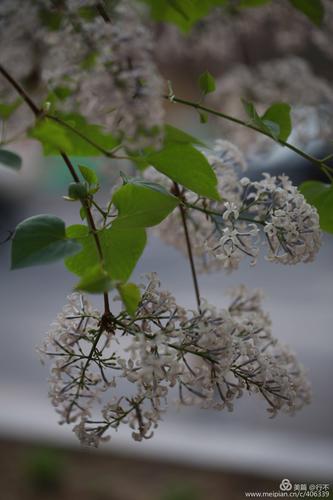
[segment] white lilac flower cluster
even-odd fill
[[[45,342],[39,349],[43,360],[44,355],[51,355],[54,361],[52,367],[50,381],[50,390],[49,395],[53,404],[56,408],[61,417],[60,423],[73,422],[79,417],[83,417],[104,386],[102,374],[104,366],[104,360],[99,374],[92,371],[87,362],[93,341],[99,331],[100,315],[99,311],[93,309],[85,297],[75,293],[68,297],[68,302],[52,324]],[[108,339],[108,335],[104,333],[104,339]],[[76,391],[79,391],[76,399]]]
[[[220,269],[224,265],[206,250],[206,242],[215,232],[216,226],[211,217],[200,209],[205,209],[219,211],[223,211],[223,203],[201,198],[191,192],[184,190],[182,196],[186,202],[195,205],[197,210],[187,210],[187,220],[197,272],[211,272]],[[243,189],[239,181],[239,177],[247,168],[247,164],[243,155],[239,149],[231,143],[225,140],[217,139],[211,151],[203,151],[208,161],[216,174],[218,182],[218,190],[222,198],[238,204],[240,203]],[[175,210],[158,226],[153,231],[167,244],[174,246],[186,254],[187,248],[179,211]],[[144,172],[145,177],[151,181],[161,184],[167,189],[172,189],[172,181],[151,167]]]
[[[163,83],[152,57],[152,40],[149,31],[140,21],[140,13],[136,11],[131,0],[112,3],[90,1],[65,0],[60,2],[42,1],[5,0],[0,9],[0,41],[1,49],[0,62],[5,66],[21,81],[34,72],[35,78],[62,97],[56,104],[66,111],[79,111],[88,118],[121,137],[126,136],[125,145],[136,149],[149,145],[160,145],[164,113],[161,98],[163,91]],[[45,19],[59,20],[57,26],[49,26]]]
[[[280,411],[292,414],[310,401],[310,389],[303,370],[292,353],[271,336],[269,317],[261,309],[261,294],[256,290],[251,292],[242,286],[232,291],[231,303],[227,309],[220,310],[204,302],[200,313],[180,308],[171,294],[161,290],[157,275],[150,274],[134,318],[129,318],[125,312],[107,318],[97,312],[78,294],[70,295],[68,303],[53,325],[48,339],[40,351],[52,361],[50,388],[50,396],[61,417],[61,421],[74,424],[74,430],[81,443],[95,446],[109,438],[108,430],[117,430],[121,424],[129,425],[135,440],[147,439],[152,436],[170,399],[177,399],[179,404],[196,405],[205,408],[233,410],[233,401],[245,392],[258,394],[267,402],[269,415],[273,416]],[[173,386],[179,391],[168,392]]]
[[[219,202],[203,199],[185,190],[181,194],[186,205],[186,217],[190,235],[191,244],[197,270],[202,273],[223,269],[229,272],[237,269],[244,257],[250,257],[252,266],[256,263],[261,247],[266,247],[266,257],[269,261],[284,264],[296,264],[300,262],[309,262],[313,260],[321,245],[321,234],[317,210],[305,201],[304,197],[285,175],[275,177],[265,173],[261,181],[252,182],[246,177],[239,179],[237,172],[241,173],[246,167],[244,159],[236,147],[225,141],[218,140],[212,152],[205,153],[217,176],[218,188],[223,201]],[[176,210],[154,230],[164,242],[174,246],[186,254],[187,250],[180,213]],[[163,184],[167,189],[171,187],[170,181],[161,174],[149,168],[144,174],[149,180]]]
[[[223,105],[223,111],[235,115],[245,115],[239,95],[253,102],[261,115],[273,102],[286,102],[291,105],[291,113],[293,128],[291,139],[293,143],[303,147],[308,146],[311,141],[324,141],[329,139],[332,134],[333,95],[331,83],[321,77],[315,75],[308,63],[304,60],[296,57],[289,57],[282,59],[276,59],[251,66],[237,65],[224,76],[217,80],[217,88],[210,98],[212,105],[218,109]],[[234,142],[246,151],[248,156],[253,156],[271,151],[274,144],[270,139],[243,128],[236,128],[219,119],[218,126]]]
[[[215,232],[206,243],[206,250],[214,254],[223,264],[227,270],[237,269],[242,259],[247,256],[251,257],[253,265],[255,264],[259,251],[260,245],[264,244],[267,250],[267,260],[283,264],[296,264],[300,262],[309,262],[313,260],[321,245],[321,234],[317,210],[306,202],[305,198],[291,182],[287,176],[273,177],[266,173],[261,181],[251,182],[246,177],[240,181],[244,188],[243,198],[241,204],[226,202],[221,217],[220,234]]]

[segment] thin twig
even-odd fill
[[[41,114],[41,110],[39,108],[33,101],[23,88],[8,72],[0,63],[0,72],[4,77],[15,89],[18,93],[23,99],[33,112],[37,117]]]
[[[226,120],[260,133],[260,134],[264,135],[277,142],[281,145],[285,147],[312,163],[319,167],[326,175],[332,183],[332,177],[333,167],[329,166],[321,159],[319,159],[311,155],[291,144],[286,141],[280,140],[275,140],[269,133],[264,131],[257,127],[240,119],[222,112],[217,111],[211,108],[207,107],[195,102],[184,99],[178,98],[172,94],[172,102],[179,103],[210,114],[217,116]],[[170,100],[170,96],[165,95],[164,98]]]
[[[184,231],[186,243],[191,270],[196,300],[199,312],[201,312],[201,303],[199,286],[194,261],[191,242],[187,222],[186,217],[186,213],[183,204],[179,204],[179,208],[181,215]],[[181,198],[179,187],[177,183],[174,183],[174,190],[176,195]]]
[[[83,140],[99,151],[105,156],[109,158],[114,158],[114,156],[112,152],[104,148],[91,139],[74,127],[65,121],[58,117],[54,115],[47,113],[45,117],[59,124],[65,128],[66,128],[75,134]]]

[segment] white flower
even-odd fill
[[[223,213],[223,219],[226,221],[230,220],[234,220],[238,218],[239,216],[239,207],[238,205],[234,203],[226,202],[224,205],[225,210]]]
[[[208,155],[208,159],[217,175],[219,191],[222,197],[220,202],[204,199],[184,189],[182,195],[187,205],[186,216],[192,250],[195,260],[196,269],[200,272],[224,269],[228,272],[238,269],[240,262],[249,256],[251,265],[255,265],[262,245],[267,246],[267,260],[284,264],[293,264],[312,261],[319,250],[321,243],[321,234],[317,210],[306,202],[304,197],[285,174],[275,177],[263,173],[263,180],[252,182],[247,178],[238,179],[236,172],[242,169],[243,163],[237,160],[238,169],[227,162],[224,168],[221,158],[238,158],[240,154],[236,155],[232,147],[229,152],[221,153],[222,145],[230,147],[224,142],[219,140],[216,149],[220,156]],[[162,240],[187,253],[186,241],[180,212],[176,210],[154,229]],[[167,190],[172,188],[171,181],[153,169],[148,169],[145,173],[145,177],[164,186]]]
[[[258,239],[257,235],[259,231],[257,227],[253,224],[239,226],[238,228],[232,227],[227,227],[223,229],[222,235],[214,247],[210,247],[212,241],[208,240],[206,244],[207,251],[215,255],[218,260],[224,263],[224,268],[230,271],[237,269],[244,256],[248,256],[252,257],[251,265],[254,265],[259,251],[256,247]]]
[[[269,319],[261,309],[260,296],[257,292],[251,294],[246,288],[242,287],[233,292],[234,300],[228,311],[219,311],[205,303],[202,315],[192,318],[186,339],[191,335],[192,343],[191,350],[200,354],[189,370],[180,377],[181,382],[190,396],[182,397],[186,403],[198,403],[205,408],[209,407],[232,410],[234,398],[241,396],[245,390],[260,394],[269,405],[268,410],[273,417],[279,410],[291,414],[309,402],[311,393],[309,385],[304,376],[304,370],[286,347],[279,344],[271,335]]]
[[[61,417],[61,422],[73,422],[80,418],[89,415],[91,405],[101,391],[105,389],[105,382],[98,370],[91,370],[90,366],[86,365],[94,336],[98,331],[100,319],[100,313],[92,308],[85,297],[76,293],[68,296],[68,302],[51,327],[46,340],[38,351],[45,357],[52,357],[54,361],[51,371],[49,396]],[[76,399],[75,390],[82,375],[82,390]]]
[[[251,257],[251,265],[255,264],[258,254],[262,239],[267,249],[267,257],[269,261],[285,264],[294,264],[312,261],[319,250],[321,243],[321,233],[319,225],[319,217],[316,209],[307,203],[304,197],[286,176],[273,177],[268,174],[264,174],[264,179],[258,182],[246,182],[242,203],[239,207],[224,203],[226,210],[222,213],[226,228],[221,225],[220,234],[214,232],[205,244],[206,250],[222,262],[227,270],[237,269],[242,259],[247,256]],[[261,234],[259,228],[263,229]]]
[[[101,315],[92,309],[82,296],[73,295],[52,329],[52,335],[43,351],[53,362],[51,385],[51,398],[62,417],[62,422],[75,423],[73,430],[83,445],[97,446],[109,438],[108,431],[117,429],[124,423],[132,430],[132,438],[137,441],[151,438],[169,402],[169,388],[178,387],[179,403],[188,405],[199,404],[202,408],[233,409],[234,400],[246,392],[253,392],[262,396],[269,405],[268,410],[273,417],[280,410],[291,414],[310,401],[310,389],[301,367],[292,353],[271,336],[269,316],[261,308],[262,295],[259,290],[249,291],[243,286],[230,292],[232,299],[230,306],[225,311],[210,305],[203,299],[201,312],[187,311],[177,305],[173,296],[168,292],[161,290],[157,276],[153,273],[144,287],[141,301],[134,317],[129,317],[123,310],[117,317]],[[118,384],[120,378],[128,384]]]
[[[286,176],[272,177],[267,174],[265,179],[259,182],[253,183],[254,191],[252,211],[256,201],[260,202],[260,214],[265,217],[264,222],[264,230],[268,243],[268,260],[285,264],[295,264],[299,262],[308,262],[313,260],[321,245],[321,233],[319,225],[319,217],[316,209],[307,203],[304,197]]]

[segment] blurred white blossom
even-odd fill
[[[260,115],[274,102],[285,102],[291,105],[292,133],[289,141],[303,148],[308,146],[311,141],[326,141],[332,136],[333,92],[331,84],[323,78],[316,75],[306,61],[296,57],[289,57],[282,59],[273,59],[254,66],[237,65],[217,81],[216,91],[210,98],[212,105],[226,113],[243,117],[247,120],[243,108],[240,97],[253,101]],[[243,127],[237,127],[220,119],[215,121],[220,130],[245,151],[247,156],[268,152],[275,146],[272,140]]]
[[[171,56],[178,62],[196,64],[202,67],[202,61],[208,61],[223,71],[228,70],[235,64],[256,64],[273,56],[278,57],[296,54],[306,58],[309,48],[320,50],[325,57],[333,59],[333,50],[331,42],[333,29],[333,5],[331,0],[322,0],[325,11],[324,21],[321,26],[317,26],[299,11],[292,7],[288,0],[280,0],[267,3],[256,8],[242,8],[237,11],[222,7],[214,9],[209,16],[201,20],[192,30],[188,36],[184,37],[175,26],[168,24],[157,32],[156,56],[163,62],[168,62]],[[191,49],[195,43],[195,50]]]
[[[26,83],[27,78],[34,77],[34,85],[42,88],[38,96],[46,96],[50,90],[67,94],[67,98],[58,100],[57,106],[66,111],[77,111],[122,138],[126,136],[125,144],[133,149],[160,144],[164,114],[161,96],[163,92],[163,83],[152,57],[152,39],[148,28],[143,25],[139,13],[131,0],[122,1],[110,6],[103,2],[65,0],[61,2],[24,0],[5,0],[0,7],[0,42],[1,48],[0,61],[21,83]],[[6,96],[7,86],[0,81],[0,97]],[[48,22],[51,18],[53,22],[51,27]]]

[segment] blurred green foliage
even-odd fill
[[[24,466],[25,477],[29,487],[34,491],[39,493],[48,492],[57,492],[61,490],[64,485],[65,479],[65,462],[63,454],[60,451],[48,448],[36,448],[26,453],[25,460],[25,468]]]
[[[204,500],[204,497],[202,495],[193,484],[185,482],[186,483],[174,483],[170,484],[162,494],[159,500]]]

